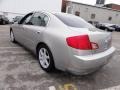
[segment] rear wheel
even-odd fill
[[[41,68],[47,72],[53,72],[51,71],[55,70],[53,57],[51,52],[47,46],[42,44],[42,45],[39,46],[37,56],[38,54],[38,58]]]
[[[10,34],[10,40],[13,42],[15,42],[15,39],[13,31],[11,29]]]

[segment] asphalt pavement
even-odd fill
[[[0,26],[0,90],[120,90],[120,32],[114,32],[112,33],[113,39],[113,46],[115,46],[117,50],[116,50],[115,54],[110,63],[105,66],[98,71],[94,73],[88,75],[82,76],[76,76],[66,72],[58,71],[57,71],[53,73],[47,73],[43,71],[40,67],[38,62],[36,58],[31,52],[27,50],[23,47],[17,43],[15,44],[10,41],[9,34],[9,26],[7,26],[3,25],[5,26]]]

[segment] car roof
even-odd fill
[[[43,10],[44,11],[33,11],[29,13],[34,13],[39,12],[49,14],[54,14],[52,15],[57,14],[68,15],[75,16],[72,14],[70,14],[62,12],[51,12]]]

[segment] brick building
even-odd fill
[[[71,1],[66,1],[66,13],[75,14],[73,15],[79,16],[86,20],[87,21],[95,22],[98,23],[96,22],[104,23],[119,24],[120,24],[120,13],[119,6],[114,6],[113,8],[94,5],[90,5],[77,2]],[[117,7],[116,9],[112,9],[116,7]]]
[[[109,8],[116,10],[120,10],[120,5],[114,4],[110,3],[112,4],[107,4],[103,6]]]

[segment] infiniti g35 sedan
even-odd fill
[[[115,47],[111,46],[111,41],[112,37],[110,32],[105,32],[98,29],[91,25],[81,18],[70,14],[62,13],[52,13],[41,11],[37,12],[32,12],[24,16],[19,22],[12,25],[11,24],[10,31],[10,37],[12,42],[17,42],[21,44],[28,49],[34,53],[38,58],[41,68],[47,72],[50,72],[56,69],[63,70],[61,71],[66,71],[79,75],[83,75],[91,73],[97,70],[108,63],[111,59],[115,51]]]

